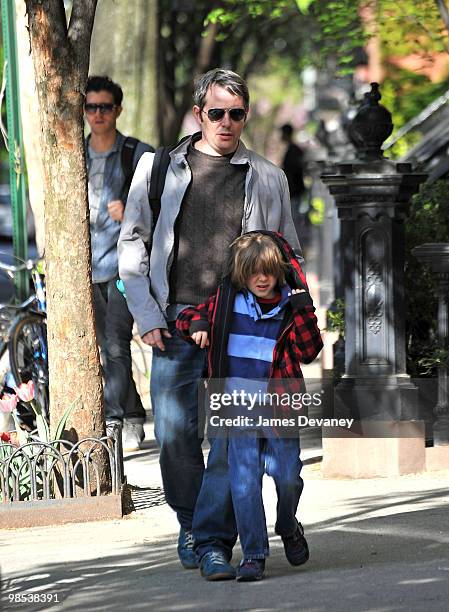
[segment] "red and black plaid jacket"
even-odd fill
[[[309,294],[305,276],[290,246],[284,238],[278,233],[264,231],[259,233],[269,234],[276,243],[284,257],[290,264],[285,280],[291,288],[306,289],[307,292],[293,295],[286,309],[280,333],[273,352],[273,357],[269,377],[269,391],[280,393],[304,392],[304,383],[300,363],[310,363],[316,358],[323,346],[312,301]],[[215,379],[224,379],[227,375],[227,350],[230,322],[232,315],[236,290],[227,277],[219,286],[216,294],[207,299],[204,303],[194,307],[188,307],[179,314],[176,324],[180,335],[186,340],[192,342],[191,335],[196,331],[209,331],[208,371],[209,377]]]

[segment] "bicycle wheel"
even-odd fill
[[[35,387],[35,398],[39,402],[44,414],[48,418],[49,414],[48,371],[47,330],[46,319],[44,315],[28,313],[13,323],[9,336],[8,346],[11,372],[17,385],[33,380]]]

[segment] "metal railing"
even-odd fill
[[[100,496],[105,493],[119,495],[123,481],[123,465],[120,426],[109,430],[109,435],[101,438],[84,438],[75,443],[65,440],[57,440],[47,443],[38,440],[29,442],[19,447],[9,444],[2,443],[0,447],[0,493],[2,502],[36,501],[53,499]],[[103,475],[101,471],[104,465],[104,454],[107,458],[106,465],[110,475],[111,487],[110,491],[103,491]]]

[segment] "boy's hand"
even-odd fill
[[[209,346],[208,333],[209,332],[203,331],[197,331],[199,332],[194,332],[191,337],[194,342],[202,349],[203,349],[208,346]]]
[[[292,289],[291,293],[287,294],[290,295],[288,296],[301,293],[305,293],[306,291],[303,289]]]

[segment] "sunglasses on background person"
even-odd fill
[[[117,105],[110,103],[101,103],[97,104],[93,103],[86,103],[84,106],[85,112],[88,114],[95,114],[99,110],[101,115],[110,114],[114,109]]]
[[[200,111],[206,114],[211,122],[217,122],[222,120],[226,113],[228,113],[229,117],[232,121],[239,122],[243,120],[246,116],[246,110],[243,108],[213,108],[206,111],[202,110]]]

